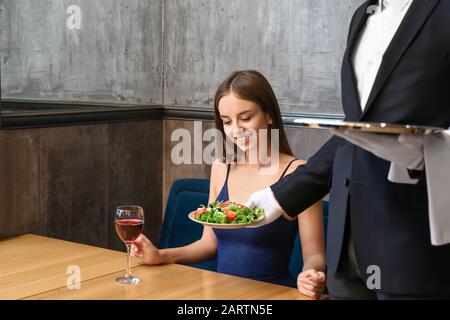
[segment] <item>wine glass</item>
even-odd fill
[[[144,223],[144,213],[142,207],[133,205],[118,206],[117,208],[115,216],[115,227],[118,235],[125,244],[127,249],[127,267],[125,275],[116,279],[116,282],[123,284],[130,284],[135,285],[141,282],[140,278],[133,275],[132,276],[130,262],[130,254],[131,246],[136,239],[138,238],[142,231]]]

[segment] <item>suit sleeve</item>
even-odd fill
[[[293,172],[277,182],[271,188],[278,202],[287,214],[293,218],[329,193],[331,184],[334,158],[337,150],[342,142],[341,138],[334,136],[325,143],[308,161],[305,165],[300,166]]]

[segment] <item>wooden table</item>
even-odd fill
[[[144,280],[138,286],[123,286],[115,283],[115,278],[123,274],[126,263],[126,253],[33,235],[24,235],[0,241],[0,299],[110,299],[114,300],[131,299],[186,299],[191,300],[206,299],[223,300],[268,299],[305,300],[309,298],[301,294],[295,289],[199,269],[176,264],[157,266],[140,265],[137,261],[133,261],[133,272]],[[81,271],[80,289],[69,289],[66,284],[68,278],[72,275],[67,273],[69,266],[79,266]]]

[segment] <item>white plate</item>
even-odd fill
[[[405,125],[381,123],[363,122],[351,122],[339,120],[329,119],[300,118],[299,118],[294,120],[294,122],[303,126],[314,128],[339,129],[348,129],[378,133],[395,134],[413,133],[414,134],[429,134],[445,130],[444,128],[412,125]]]
[[[231,224],[225,224],[213,223],[203,222],[195,219],[194,216],[195,211],[191,212],[190,212],[188,216],[190,220],[195,221],[193,222],[199,223],[203,225],[218,229],[240,229],[260,221],[264,218],[264,215],[258,218],[252,222],[251,223]]]

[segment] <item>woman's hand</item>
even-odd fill
[[[315,269],[310,269],[302,272],[298,275],[297,281],[297,285],[299,292],[314,299],[318,299],[321,295],[324,290],[326,282],[326,277],[324,273],[320,271],[316,271]]]
[[[148,238],[141,234],[134,242],[132,246],[131,245],[131,250],[130,254],[131,256],[143,259],[145,264],[152,265],[164,264],[165,262],[161,253],[152,243]]]

